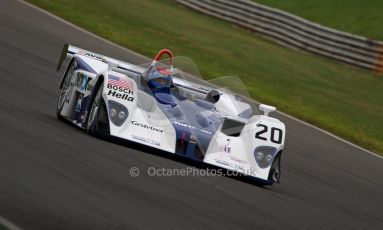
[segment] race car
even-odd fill
[[[267,184],[279,183],[281,172],[280,166],[286,131],[284,123],[268,115],[277,108],[263,104],[258,107],[264,114],[256,114],[257,109],[249,98],[240,95],[230,90],[230,86],[240,86],[240,80],[223,87],[203,80],[191,59],[183,57],[173,57],[172,51],[165,49],[160,51],[150,63],[135,65],[70,45],[65,44],[57,68],[58,72],[66,62],[67,67],[63,72],[57,106],[57,118],[68,121],[98,138],[114,138],[138,143],[198,161],[259,180]],[[223,82],[229,82],[225,78]]]

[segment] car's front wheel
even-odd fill
[[[108,137],[110,133],[109,122],[106,105],[103,98],[102,99],[103,82],[100,83],[98,87],[97,91],[92,103],[87,123],[87,127],[86,129],[88,133],[92,135],[97,137],[104,138]]]
[[[272,164],[270,169],[268,181],[269,181],[273,183],[278,183],[280,182],[281,172],[281,152],[279,152],[275,158]]]

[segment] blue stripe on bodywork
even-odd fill
[[[203,107],[194,101],[190,101],[185,97],[178,95],[172,92],[156,89],[152,91],[153,95],[162,111],[166,115],[176,131],[176,153],[196,160],[203,160],[203,156],[204,156],[212,138],[217,130],[219,125],[219,117],[211,108],[210,110]],[[200,118],[202,112],[206,112],[210,115],[202,123]],[[192,134],[195,138],[195,141],[189,139]]]
[[[185,127],[182,125],[177,121],[173,119],[172,118],[171,123],[176,131],[176,138],[178,145],[181,140],[185,141],[184,142],[184,146],[185,148],[183,152],[175,152],[178,154],[183,155],[189,158],[197,160],[203,160],[203,157],[202,159],[195,156],[195,150],[196,152],[198,147],[203,154],[204,155],[210,143],[210,142],[216,131],[217,130],[211,130],[203,132],[200,128],[196,127],[191,128]],[[196,138],[196,142],[191,141],[190,139],[190,135],[192,135]]]

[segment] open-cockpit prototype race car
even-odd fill
[[[202,80],[194,64],[189,58],[173,56],[170,50],[161,50],[150,64],[135,65],[66,44],[59,61],[58,71],[65,62],[68,66],[63,73],[57,107],[57,115],[59,119],[67,120],[91,134],[102,138],[111,137],[135,142],[212,165],[259,179],[267,184],[271,184],[280,180],[280,161],[285,139],[285,125],[277,119],[269,116],[269,113],[275,111],[275,107],[262,104],[258,107],[264,114],[257,114],[255,103],[246,97],[242,96],[246,89],[238,78],[226,77],[218,81],[207,82]]]

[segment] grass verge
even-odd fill
[[[171,48],[176,55],[189,56],[195,61],[206,79],[220,76],[237,75],[245,82],[252,97],[261,102],[276,105],[279,109],[327,130],[364,147],[373,151],[383,153],[383,77],[364,70],[358,69],[310,54],[290,50],[263,39],[250,32],[217,19],[202,15],[177,4],[170,0],[96,0],[88,1],[66,0],[27,0],[30,2],[103,37],[135,51],[151,57],[161,48]]]
[[[383,19],[383,1],[379,0],[371,0],[367,1],[363,0],[334,0],[330,1],[312,0],[296,0],[292,1],[280,0],[253,0],[255,2],[283,10],[297,15],[314,22],[334,28],[367,37],[371,39],[383,40],[383,27],[381,26]]]

